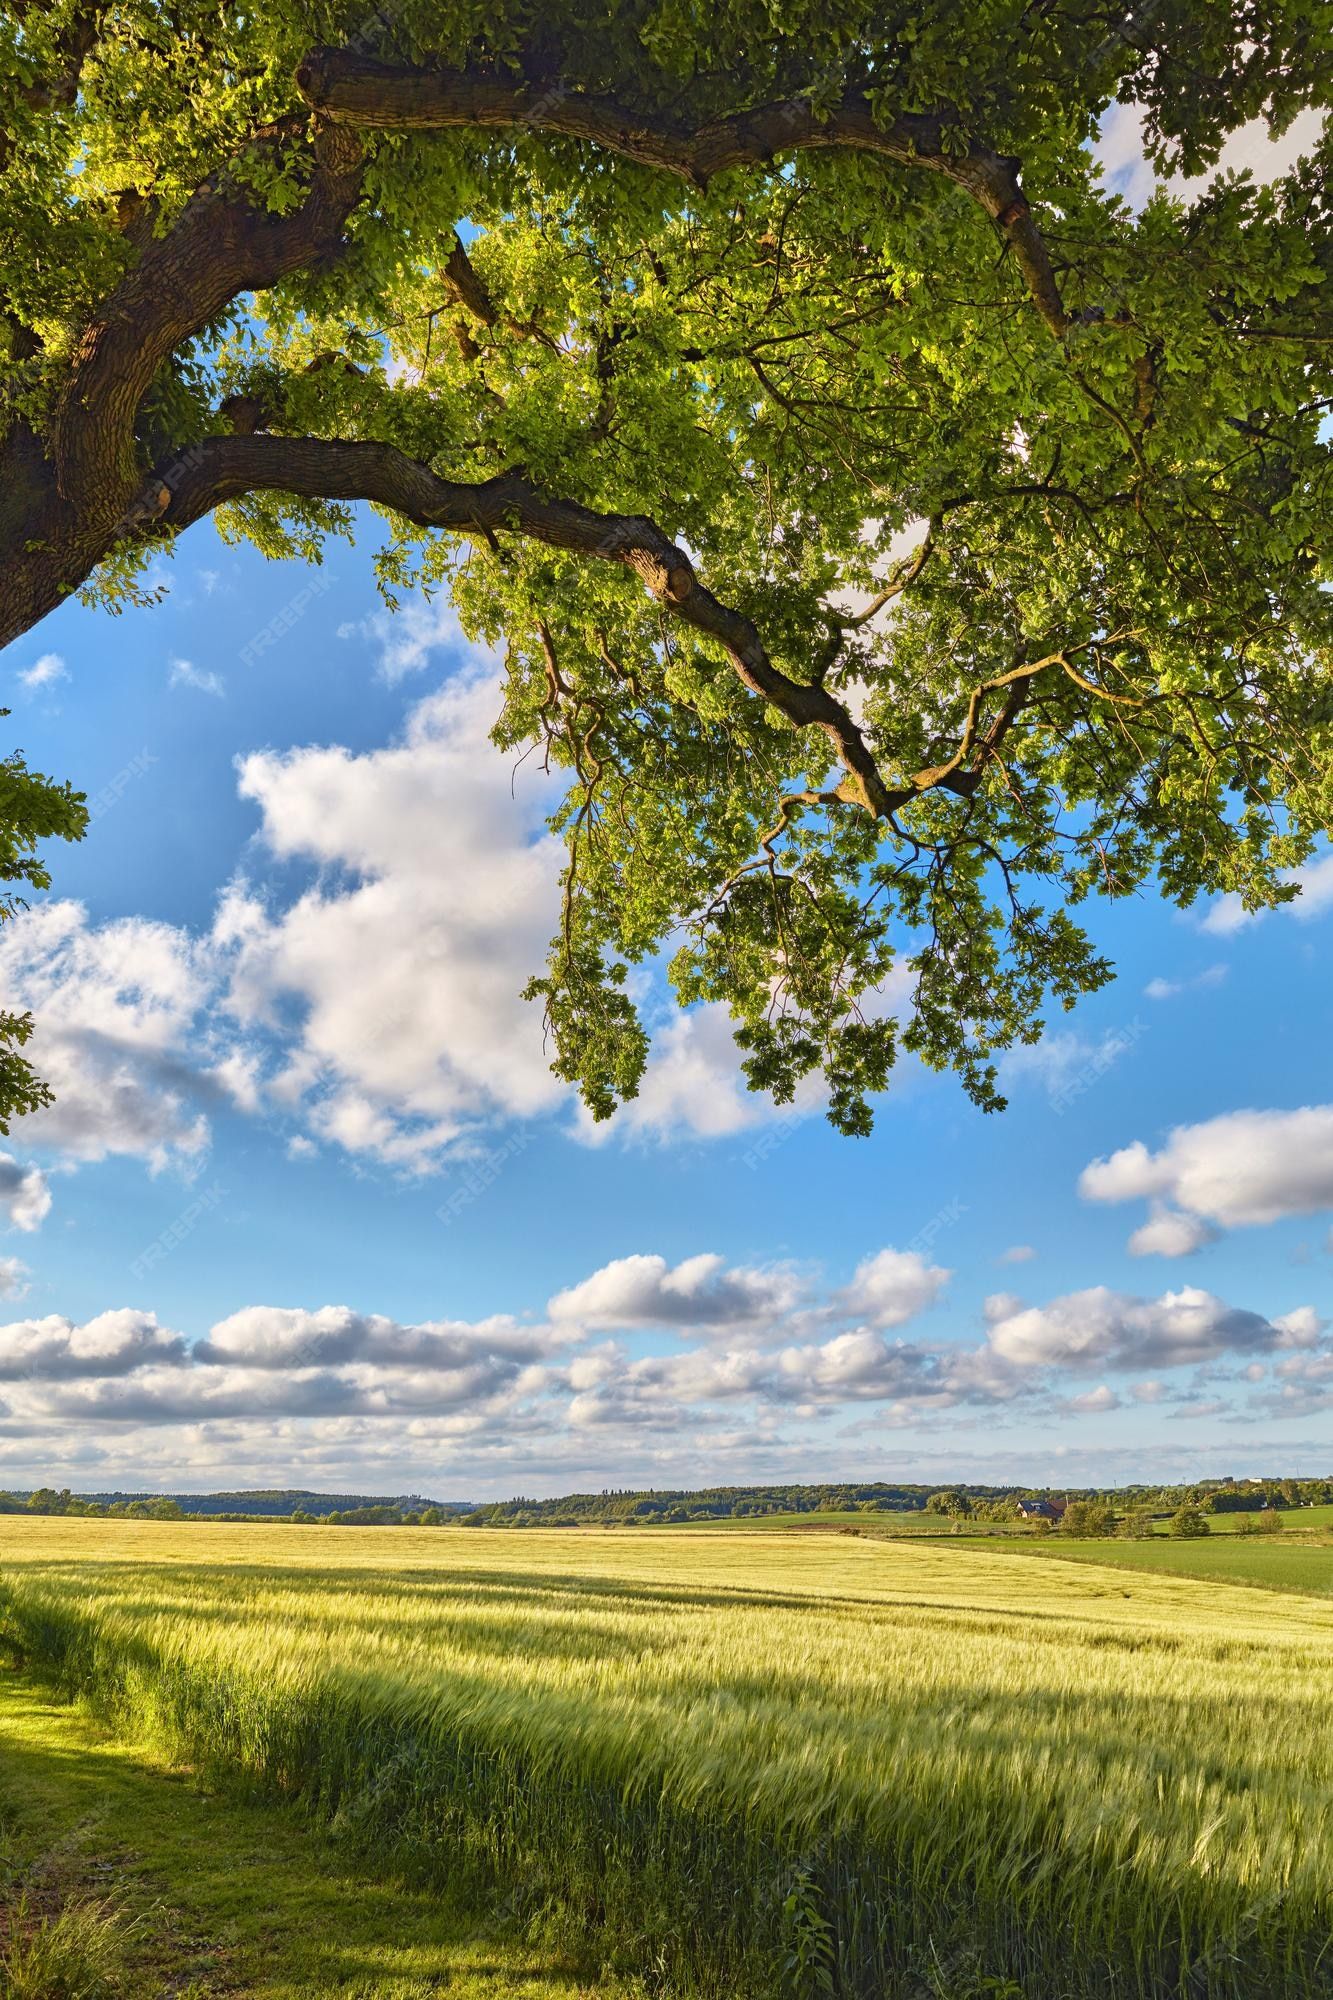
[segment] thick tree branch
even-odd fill
[[[487,536],[510,530],[558,549],[626,566],[678,618],[723,648],[743,682],[799,728],[816,728],[826,736],[847,773],[841,795],[882,818],[918,794],[921,786],[888,787],[860,730],[842,703],[820,686],[794,681],[773,663],[752,620],[723,604],[699,582],[687,555],[646,516],[602,514],[572,501],[550,498],[518,471],[478,483],[450,481],[389,444],[257,434],[206,439],[181,462],[149,478],[134,509],[137,521],[181,529],[223,503],[255,490],[275,490],[325,499],[366,500],[391,508],[421,526]],[[945,789],[965,789],[950,771],[937,780]]]
[[[244,291],[268,286],[334,249],[360,192],[362,147],[354,134],[332,128],[314,135],[309,189],[301,205],[285,215],[271,214],[228,184],[226,170],[203,184],[165,235],[150,242],[132,268],[99,307],[75,347],[69,379],[54,418],[52,438],[60,492],[94,517],[99,508],[112,519],[123,509],[126,490],[133,478],[134,428],[139,407],[161,363]],[[287,143],[305,122],[297,121],[258,136],[251,149]]]
[[[945,114],[905,115],[880,125],[864,95],[853,92],[822,116],[804,98],[794,98],[689,126],[554,82],[542,88],[473,71],[397,68],[342,49],[313,50],[298,69],[297,84],[307,102],[329,121],[364,129],[526,128],[574,137],[702,186],[727,167],[767,165],[775,156],[808,149],[847,148],[871,153],[942,176],[967,191],[996,223],[1013,253],[1044,322],[1060,338],[1068,324],[1048,251],[1020,185],[1017,162],[957,133],[956,123]]]

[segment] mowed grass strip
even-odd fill
[[[106,1713],[212,1764],[300,1796],[313,1816],[376,1851],[422,1858],[454,1885],[497,1884],[553,1907],[671,1991],[774,1996],[1018,1993],[1035,2000],[1135,1994],[1209,2000],[1328,1993],[1333,1876],[1333,1607],[1314,1600],[1068,1562],[1009,1562],[955,1545],[730,1535],[368,1530],[50,1520],[0,1522],[5,1622],[15,1645],[60,1669]]]
[[[560,1952],[525,1939],[500,1915],[462,1906],[427,1884],[354,1867],[289,1805],[219,1796],[153,1744],[111,1736],[87,1711],[13,1669],[0,1672],[0,1994],[7,2000],[196,2000],[244,1994],[250,2000],[428,2000],[446,1990],[453,2000],[627,2000],[622,1988],[589,1980]]]

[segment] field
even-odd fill
[[[1277,1540],[1285,1535],[1296,1536],[1333,1531],[1333,1505],[1317,1505],[1286,1510],[1279,1515],[1283,1525]],[[1218,1513],[1209,1516],[1211,1534],[1236,1534],[1243,1515],[1234,1513]],[[1258,1518],[1253,1512],[1249,1518],[1253,1521]]]
[[[317,1528],[10,1519],[0,1522],[0,1597],[10,1649],[60,1679],[116,1730],[191,1761],[202,1778],[282,1795],[376,1872],[410,1865],[478,1908],[492,1902],[658,1994],[1038,2000],[1144,1995],[1216,2000],[1333,1993],[1324,1960],[1333,1912],[1333,1608],[1316,1597],[1126,1569],[1095,1560],[1035,1560],[953,1542],[689,1532],[328,1531]]]
[[[1270,1537],[1219,1535],[1197,1540],[1178,1540],[1159,1535],[1150,1541],[1077,1540],[1055,1535],[1042,1538],[1016,1537],[986,1544],[987,1548],[1022,1558],[1086,1563],[1160,1575],[1174,1575],[1262,1586],[1270,1589],[1319,1596],[1333,1596],[1333,1543],[1324,1538],[1304,1538],[1293,1533]]]

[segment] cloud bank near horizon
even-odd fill
[[[937,1324],[951,1273],[916,1251],[887,1246],[864,1258],[845,1282],[787,1262],[738,1267],[707,1251],[672,1263],[652,1252],[616,1259],[554,1294],[539,1313],[405,1323],[345,1306],[238,1308],[193,1341],[145,1308],[113,1307],[80,1324],[55,1314],[0,1325],[0,1480],[26,1465],[43,1477],[97,1474],[102,1482],[174,1463],[178,1477],[207,1477],[211,1467],[251,1463],[285,1484],[337,1461],[339,1482],[374,1480],[394,1458],[440,1481],[558,1479],[562,1467],[598,1465],[611,1477],[649,1485],[664,1466],[706,1457],[714,1480],[758,1454],[843,1454],[906,1428],[1001,1428],[1019,1416],[1098,1417],[1150,1401],[1186,1418],[1208,1407],[1210,1389],[1240,1384],[1255,1411],[1298,1418],[1333,1407],[1333,1340],[1310,1305],[1269,1316],[1190,1285],[1145,1298],[1099,1286],[1033,1304],[1007,1293],[991,1297],[974,1341],[949,1338]]]

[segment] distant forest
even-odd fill
[[[1050,1496],[1106,1502],[1122,1507],[1174,1510],[1184,1505],[1199,1505],[1205,1512],[1248,1511],[1333,1502],[1333,1478],[1275,1479],[1262,1481],[1212,1480],[1179,1485],[1057,1489],[1016,1486],[960,1485],[940,1490],[927,1485],[871,1483],[723,1487],[699,1490],[615,1490],[550,1499],[521,1498],[478,1506],[460,1517],[467,1526],[578,1526],[590,1524],[636,1526],[794,1514],[845,1513],[922,1513],[1002,1522],[1016,1517],[1020,1503]]]
[[[696,1490],[615,1489],[543,1499],[522,1497],[477,1505],[464,1501],[437,1501],[417,1495],[383,1496],[318,1494],[294,1488],[201,1495],[79,1494],[47,1487],[24,1493],[0,1493],[0,1512],[183,1520],[204,1517],[226,1521],[279,1520],[340,1526],[382,1525],[491,1527],[635,1527],[793,1515],[912,1514],[995,1522],[1017,1519],[1021,1503],[1054,1496],[1155,1513],[1195,1506],[1206,1513],[1249,1512],[1333,1503],[1333,1478],[1274,1478],[1262,1480],[1215,1479],[1177,1485],[1055,1489],[1017,1486],[960,1485],[939,1489],[927,1485],[867,1483],[719,1487]]]

